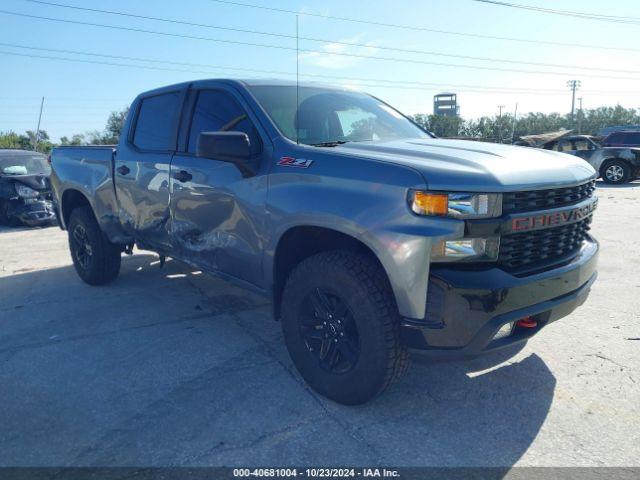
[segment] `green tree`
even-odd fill
[[[88,139],[88,143],[95,145],[113,145],[118,143],[119,141],[120,134],[124,126],[129,109],[127,108],[120,111],[113,111],[109,116],[104,131],[95,131],[87,132],[86,136]]]
[[[572,122],[570,116],[557,113],[529,113],[518,116],[514,128],[513,121],[513,115],[509,114],[502,115],[499,119],[497,116],[466,120],[459,117],[448,117],[423,114],[416,114],[411,118],[417,123],[438,136],[447,137],[461,136],[486,141],[510,143],[513,129],[513,137],[516,141],[520,136],[545,133],[565,129],[577,131],[578,121],[581,125],[581,132],[585,134],[597,135],[601,128],[613,126],[636,125],[640,124],[640,113],[634,109],[627,109],[618,105],[614,107],[602,107],[584,111]]]
[[[11,131],[7,132],[0,132],[0,148],[30,150],[34,150],[36,135],[34,131],[28,131],[21,135]],[[44,153],[49,153],[53,145],[50,141],[49,136],[46,131],[39,131],[38,138],[37,151]]]
[[[81,145],[85,143],[86,143],[85,136],[86,135],[80,134],[74,134],[71,139],[65,136],[60,138],[60,144],[63,145],[69,145],[74,146]]]
[[[7,132],[0,132],[0,149],[22,149],[24,140],[29,141],[25,138],[12,131]]]
[[[120,111],[115,111],[111,113],[107,121],[105,132],[114,143],[118,143],[120,134],[123,130],[126,119],[129,112],[129,108],[128,107]]]
[[[440,137],[451,137],[460,135],[460,132],[464,124],[464,120],[458,116],[450,116],[434,115],[418,114],[411,117],[414,122],[431,132]]]

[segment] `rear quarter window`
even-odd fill
[[[145,98],[141,102],[137,116],[133,138],[133,144],[137,147],[144,150],[164,151],[175,150],[176,123],[180,107],[180,92],[172,92],[167,93]]]

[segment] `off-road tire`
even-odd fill
[[[601,170],[601,176],[604,182],[610,184],[623,184],[629,182],[631,177],[631,168],[626,162],[617,160],[606,161]]]
[[[75,269],[82,280],[90,285],[101,285],[109,283],[116,279],[119,273],[121,264],[121,249],[116,245],[110,242],[100,228],[90,207],[85,206],[74,209],[71,214],[68,228],[69,246]],[[79,251],[85,246],[89,246],[91,253],[88,260],[83,262],[79,257]],[[82,247],[75,236],[81,231],[86,232],[86,240]]]
[[[408,352],[400,342],[399,333],[400,316],[387,277],[379,265],[366,255],[345,251],[329,251],[317,254],[304,260],[293,269],[286,282],[282,296],[281,319],[285,342],[293,362],[300,374],[311,388],[320,394],[338,403],[352,405],[365,403],[385,391],[407,371],[409,364]],[[319,361],[311,351],[301,332],[299,315],[305,310],[305,300],[318,288],[323,289],[346,304],[349,310],[351,320],[357,327],[359,354],[352,369],[344,373],[334,373],[321,368]]]

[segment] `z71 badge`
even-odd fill
[[[303,168],[309,168],[313,162],[313,160],[306,159],[302,158],[296,158],[284,156],[278,162],[278,166],[294,167]]]

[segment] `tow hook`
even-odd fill
[[[521,328],[525,328],[529,329],[536,328],[538,324],[537,321],[530,316],[528,316],[521,319],[516,322],[516,325]]]

